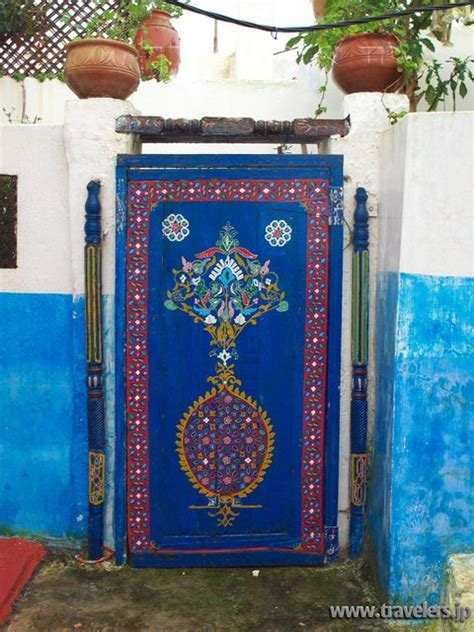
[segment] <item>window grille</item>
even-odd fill
[[[17,176],[9,175],[0,175],[0,268],[17,268]]]

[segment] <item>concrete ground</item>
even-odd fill
[[[71,557],[49,557],[41,567],[15,608],[14,614],[6,628],[7,632],[58,632],[74,630],[101,632],[283,632],[302,631],[358,632],[394,629],[388,624],[377,621],[335,621],[330,619],[328,606],[342,604],[378,604],[371,580],[359,564],[350,563],[324,568],[261,568],[256,578],[250,569],[213,569],[169,570],[120,568],[110,564],[104,568],[80,567]],[[396,630],[413,629],[406,626],[397,626]]]

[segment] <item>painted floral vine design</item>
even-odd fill
[[[181,269],[173,271],[176,286],[167,293],[166,307],[171,310],[180,310],[192,316],[196,323],[202,323],[211,337],[211,356],[216,356],[221,364],[226,367],[229,361],[238,359],[236,341],[248,325],[256,325],[259,318],[270,311],[286,312],[289,306],[285,298],[285,292],[280,291],[278,275],[270,269],[270,260],[260,263],[258,256],[240,245],[237,236],[237,232],[231,224],[227,223],[220,232],[216,245],[196,255],[196,260],[188,261],[183,256]]]
[[[240,389],[241,382],[234,373],[235,364],[229,363],[238,359],[236,341],[248,325],[255,325],[263,315],[273,310],[285,313],[289,308],[284,292],[280,289],[278,275],[270,269],[270,259],[260,263],[257,255],[240,245],[235,228],[228,222],[222,229],[214,246],[195,255],[195,259],[189,262],[183,255],[181,269],[173,269],[174,287],[167,294],[166,309],[187,313],[210,334],[211,346],[210,357],[217,357],[216,374],[207,379],[214,387],[192,404],[178,425],[177,444],[180,465],[195,489],[208,498],[208,505],[191,505],[191,509],[206,509],[209,515],[216,518],[219,526],[229,527],[238,515],[241,508],[261,508],[261,505],[242,505],[241,500],[255,490],[262,480],[272,460],[274,435],[268,414],[251,398]]]

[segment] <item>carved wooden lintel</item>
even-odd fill
[[[138,116],[127,115],[119,117],[116,121],[116,131],[120,133],[130,133],[139,134],[143,143],[174,143],[178,142],[195,143],[251,143],[308,144],[315,143],[333,136],[346,136],[350,130],[350,118],[342,119],[296,119],[292,121],[273,121],[255,120],[250,118],[206,117],[199,119],[167,119],[155,116]]]

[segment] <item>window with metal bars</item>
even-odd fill
[[[17,267],[17,185],[18,177],[13,175],[0,175],[0,268],[12,269]]]

